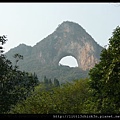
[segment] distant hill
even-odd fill
[[[14,64],[15,62],[13,56],[16,52],[24,56],[24,60],[20,61],[19,64],[20,69],[23,70],[30,72],[35,72],[38,76],[40,81],[42,81],[44,76],[45,76],[52,79],[56,77],[61,83],[63,82],[81,78],[85,78],[88,74],[89,69],[93,67],[95,63],[99,63],[100,53],[103,48],[98,44],[95,41],[79,24],[73,22],[67,21],[65,21],[59,25],[53,33],[49,35],[45,38],[32,47],[24,44],[20,44],[20,45],[10,50],[6,53],[7,58],[11,60]],[[75,57],[78,63],[78,67],[76,68],[71,68],[67,66],[59,66],[58,64],[60,60],[64,57],[70,55],[74,57]]]

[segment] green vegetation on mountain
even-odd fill
[[[26,48],[25,45],[21,44],[19,47],[8,52],[10,53],[5,54],[7,58],[9,58],[12,62],[13,65],[15,65],[15,60],[13,56],[14,56],[14,54],[18,53],[24,56],[24,60],[23,60],[18,63],[19,69],[19,70],[24,71],[31,72],[29,73],[34,73],[34,72],[36,73],[39,80],[39,81],[43,81],[44,77],[45,76],[52,79],[52,80],[56,77],[58,80],[59,78],[60,83],[64,83],[68,81],[70,82],[71,81],[75,79],[86,78],[88,75],[88,71],[90,70],[87,70],[85,71],[78,67],[71,67],[62,65],[58,66],[60,65],[52,65],[52,66],[48,64],[44,66],[40,64],[39,59],[38,61],[33,59],[34,58],[29,57],[30,54],[28,53],[29,55],[24,54],[24,51],[21,51],[22,48],[22,50]]]

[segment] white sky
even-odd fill
[[[12,48],[16,47],[17,46],[22,43],[32,46],[34,45],[41,40],[46,37],[53,32],[58,26],[60,24],[64,21],[70,21],[75,22],[82,26],[95,40],[97,43],[104,47],[104,45],[108,44],[108,40],[112,35],[113,29],[114,29],[119,25],[120,27],[120,6],[118,6],[112,3],[41,3],[37,2],[39,3],[0,3],[0,35],[7,35],[8,40],[6,44],[4,45],[5,49],[6,52]]]

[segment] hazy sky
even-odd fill
[[[70,21],[75,22],[82,26],[95,40],[96,42],[102,46],[108,44],[108,40],[112,35],[113,29],[115,29],[119,24],[120,26],[120,6],[118,6],[112,3],[0,3],[0,35],[7,35],[8,40],[6,44],[4,45],[5,49],[6,52],[12,48],[17,46],[21,43],[32,46],[34,45],[41,40],[46,37],[53,32],[58,26],[60,24],[64,21]]]

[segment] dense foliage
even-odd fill
[[[30,95],[31,91],[33,91],[35,86],[38,84],[38,79],[36,75],[37,74],[32,74],[25,72],[23,72],[18,69],[17,63],[22,57],[23,59],[22,55],[16,54],[15,56],[16,60],[16,64],[14,67],[9,60],[8,61],[2,52],[4,52],[2,49],[4,48],[2,46],[0,47],[1,51],[2,51],[0,57],[0,113],[4,113],[10,110],[11,106],[14,105],[18,102],[22,100],[26,99],[26,97]],[[0,39],[0,41],[2,44],[3,45],[6,41],[7,40],[5,36],[1,36]]]
[[[120,89],[119,91],[120,85],[120,28],[119,26],[114,30],[113,35],[109,40],[109,45],[107,49],[105,49],[101,52],[101,56],[99,64],[96,64],[94,68],[90,70],[89,74],[90,76],[90,87],[92,92],[91,92],[93,97],[92,99],[94,104],[96,107],[95,113],[120,113]]]
[[[60,87],[55,88],[55,87],[50,90],[46,91],[42,91],[42,87],[43,87],[41,84],[35,88],[35,91],[34,91],[32,96],[28,97],[27,99],[22,102],[17,104],[9,113],[22,114],[20,113],[33,114],[71,114],[80,113],[82,112],[82,108],[83,104],[88,98],[89,97],[88,92],[88,85],[87,83],[88,79],[82,79],[84,80],[79,80],[75,81],[72,83],[67,83],[63,85]]]

